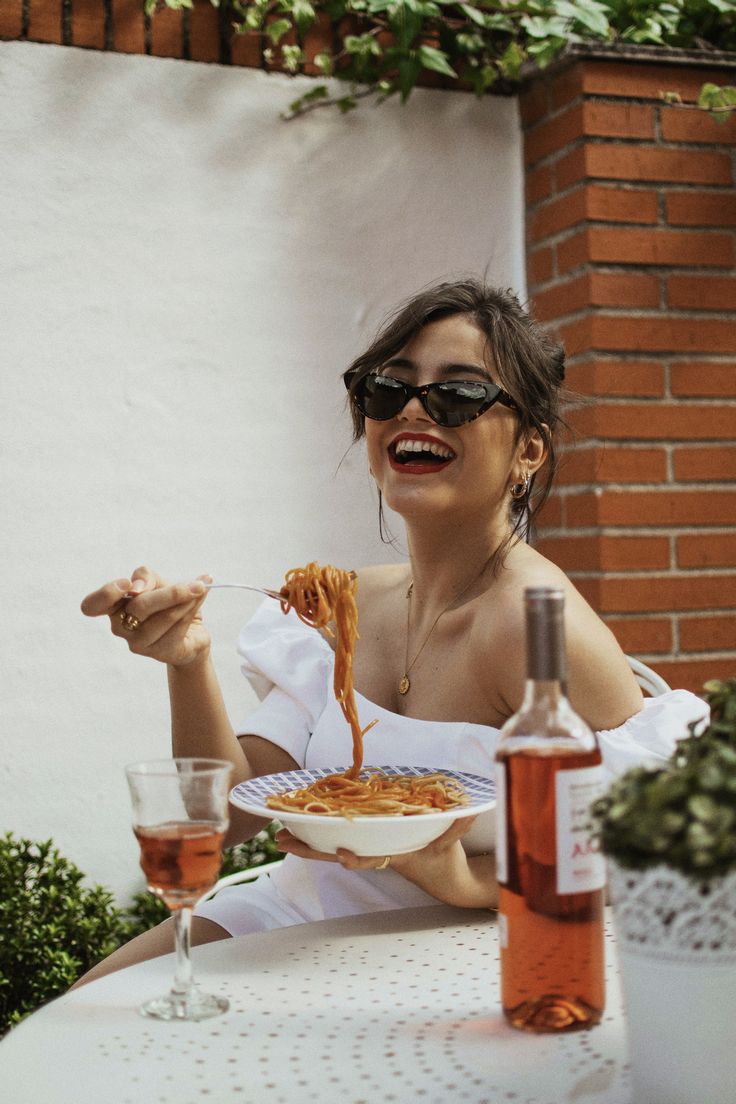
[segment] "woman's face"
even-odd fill
[[[510,484],[518,481],[529,466],[524,459],[525,444],[516,440],[518,424],[516,413],[498,403],[471,422],[455,428],[438,426],[415,397],[392,419],[383,421],[364,420],[370,468],[388,506],[406,517],[429,509],[434,512],[482,510],[485,518],[497,514],[507,519]],[[467,315],[455,315],[427,324],[385,365],[383,373],[415,385],[451,380],[479,380],[500,383],[492,363],[488,364],[485,335]]]

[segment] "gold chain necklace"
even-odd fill
[[[411,598],[414,583],[411,581],[406,593],[407,603],[407,620],[406,643],[404,672],[398,684],[398,691],[402,696],[406,695],[411,687],[409,673],[419,658],[442,616],[465,595],[472,585],[481,577],[492,557],[488,558],[484,563],[479,573],[470,580],[466,587],[442,610],[433,623],[426,637],[411,662],[409,664],[409,645]]]

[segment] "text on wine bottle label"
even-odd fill
[[[557,894],[585,892],[601,889],[605,884],[605,862],[600,850],[599,841],[595,838],[590,806],[605,790],[602,766],[594,766],[571,770],[560,770],[555,774],[556,821]]]

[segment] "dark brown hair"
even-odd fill
[[[564,377],[564,351],[531,318],[512,291],[490,287],[475,278],[437,284],[424,290],[402,305],[388,318],[367,350],[353,361],[343,375],[351,393],[362,376],[379,370],[427,324],[455,315],[467,315],[486,337],[488,354],[502,387],[512,396],[518,407],[517,441],[532,429],[538,431],[546,447],[547,457],[544,466],[531,477],[527,494],[521,499],[511,499],[513,533],[528,534],[535,517],[549,495],[557,466],[555,443],[556,432],[564,423],[561,416],[561,388]],[[359,440],[365,433],[365,419],[355,405],[350,403],[355,441]]]

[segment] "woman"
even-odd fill
[[[640,691],[613,636],[560,571],[523,540],[531,517],[545,499],[554,473],[554,435],[558,422],[564,355],[523,312],[514,296],[468,280],[426,290],[402,308],[346,373],[356,439],[365,435],[370,467],[381,496],[406,522],[409,564],[365,568],[359,575],[360,637],[353,665],[361,725],[380,720],[366,736],[365,761],[437,766],[491,775],[498,729],[521,702],[525,676],[523,593],[526,586],[555,585],[565,589],[570,697],[573,705],[601,735],[604,763],[611,773],[666,757],[685,723],[704,712],[700,700],[680,690],[643,705]],[[232,761],[235,780],[306,766],[333,766],[347,758],[350,737],[330,690],[333,658],[329,641],[268,600],[242,632],[239,647],[246,673],[265,696],[242,734],[233,733],[209,657],[210,637],[200,614],[206,591],[202,580],[172,587],[148,568],[138,568],[129,579],[113,581],[85,598],[81,609],[90,616],[109,615],[112,629],[134,651],[167,664],[171,700],[174,754],[214,756]],[[492,829],[482,817],[462,840],[468,821],[459,821],[436,842],[411,855],[359,858],[349,853],[317,854],[283,830],[277,839],[287,858],[269,879],[223,891],[196,911],[192,932],[195,944],[307,920],[442,901],[465,907],[494,907],[496,900]],[[89,978],[172,949],[169,921],[124,947],[90,973]],[[229,845],[255,834],[264,822],[233,809]]]

